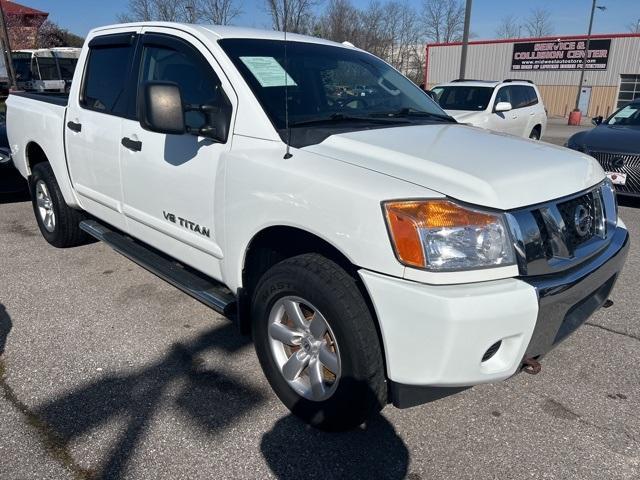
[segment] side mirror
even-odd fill
[[[433,91],[429,90],[424,90],[425,93],[434,100],[435,100],[435,93]]]
[[[512,110],[512,106],[510,102],[498,102],[495,106],[494,111],[497,112],[504,112]]]
[[[598,116],[593,118],[592,119],[592,124],[596,126],[600,125],[603,121],[603,116]]]
[[[184,108],[181,94],[178,84],[171,82],[165,82],[153,81],[144,83],[142,94],[138,106],[138,118],[143,129],[159,133],[168,134],[184,134],[186,131],[184,115]]]
[[[204,117],[204,125],[200,128],[191,128],[187,127],[187,132],[190,133],[210,138],[217,142],[224,143],[227,141],[230,127],[230,122],[232,110],[231,104],[224,101],[219,105],[185,105],[184,109],[188,112],[200,112]]]

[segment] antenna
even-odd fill
[[[284,157],[285,161],[293,156],[290,152],[291,130],[289,126],[288,99],[288,67],[287,44],[288,11],[288,5],[287,0],[283,0],[284,8],[284,61],[285,65],[284,70],[285,106],[285,114],[286,144],[286,151]]]

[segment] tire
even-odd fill
[[[267,271],[258,282],[252,300],[252,333],[258,358],[268,380],[278,397],[295,415],[317,428],[330,431],[349,430],[361,424],[368,418],[381,410],[387,402],[387,391],[381,347],[372,315],[354,279],[334,262],[318,254],[303,254],[280,262]],[[311,319],[307,336],[311,335],[318,319],[325,319],[326,335],[313,337],[320,350],[316,355],[321,360],[320,367],[311,347],[305,351],[309,343],[303,337],[299,344],[289,347],[272,336],[273,324],[280,313],[287,323],[292,323],[286,307],[298,300],[307,319]],[[307,366],[293,382],[285,378],[283,361],[289,362],[296,355],[309,357]],[[309,388],[306,394],[302,392],[308,380],[309,387],[313,373],[318,371],[322,380],[320,389]],[[338,369],[334,360],[327,362],[327,350],[337,358]],[[315,395],[323,390],[326,396]],[[289,332],[295,330],[285,325]]]
[[[540,131],[538,127],[534,127],[531,132],[529,136],[530,139],[535,140],[540,140]]]
[[[84,219],[83,213],[68,206],[64,199],[49,163],[43,162],[35,165],[33,169],[29,185],[34,213],[40,230],[44,238],[52,245],[59,248],[73,247],[88,242],[89,236],[79,228],[80,221]]]

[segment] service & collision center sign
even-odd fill
[[[552,41],[517,43],[513,44],[512,70],[572,70],[581,69],[586,47],[586,40],[562,40],[560,41]],[[611,39],[591,39],[589,46],[589,53],[587,57],[586,69],[601,70],[606,70],[608,62]]]

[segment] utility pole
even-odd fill
[[[596,0],[592,0],[592,5],[589,23],[587,36],[584,54],[578,87],[577,92],[574,110],[578,110],[579,102],[582,88],[584,80],[584,76],[589,50],[593,23],[595,10],[597,8],[603,11],[607,8],[603,6],[596,6]]]
[[[185,7],[188,13],[188,23],[192,23],[191,24],[195,23],[196,18],[195,13],[195,7],[193,3],[190,3]]]
[[[465,79],[468,44],[470,24],[471,11],[472,5],[472,0],[466,0],[465,16],[464,23],[464,28],[462,44],[462,48],[460,64],[459,79]]]
[[[15,75],[11,55],[11,48],[3,9],[0,7],[0,42],[2,50],[5,67],[9,81],[10,86],[13,90],[17,89]]]

